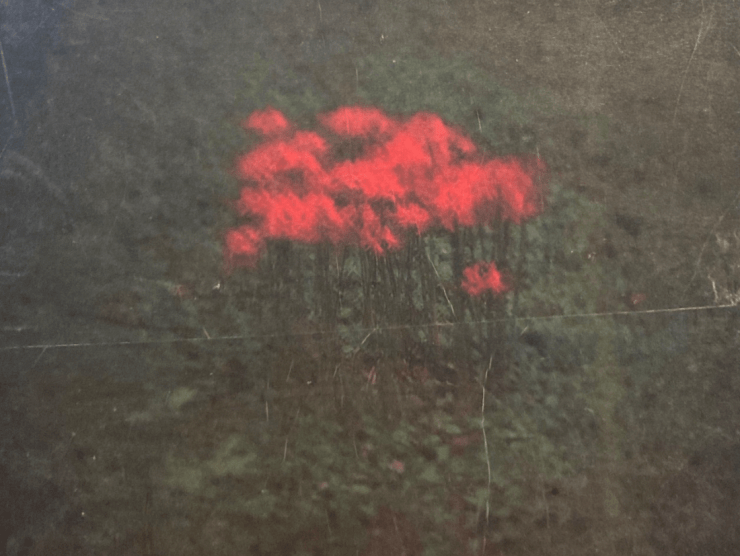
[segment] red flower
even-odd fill
[[[467,227],[486,222],[491,218],[481,219],[478,214],[485,203],[496,194],[492,184],[487,181],[488,175],[484,166],[476,163],[467,163],[461,166],[451,167],[441,182],[438,196],[435,203],[442,224],[448,229],[453,230],[456,224]]]
[[[273,140],[240,157],[237,161],[237,174],[239,178],[253,182],[259,187],[272,190],[282,190],[286,189],[297,190],[304,189],[309,185],[320,183],[328,179],[320,158],[327,152],[328,148],[324,139],[314,133],[298,132],[291,139]]]
[[[420,235],[428,229],[432,223],[432,216],[423,208],[419,205],[414,203],[398,204],[396,207],[396,213],[395,218],[400,227],[407,229],[415,228]]]
[[[321,241],[328,241],[334,245],[348,243],[352,243],[351,239],[357,228],[358,212],[357,207],[351,204],[339,208],[334,200],[327,194],[313,194],[306,197],[306,204],[312,206],[317,216],[317,227]]]
[[[334,191],[350,190],[360,195],[367,200],[375,200],[384,199],[394,201],[404,196],[407,190],[398,180],[397,173],[381,158],[371,158],[352,161],[345,161],[334,167],[331,175]]]
[[[470,296],[478,296],[488,290],[497,294],[507,290],[508,288],[503,279],[502,275],[496,267],[494,263],[481,263],[479,262],[463,270],[463,280],[462,287]]]
[[[526,172],[518,160],[501,161],[495,160],[489,163],[489,169],[492,183],[496,185],[499,195],[500,204],[503,211],[503,216],[517,223],[523,219],[534,215],[538,212],[537,195],[538,191],[535,185],[535,179],[543,170],[541,165],[534,166],[530,172]]]
[[[360,232],[360,245],[371,249],[377,254],[382,254],[387,250],[395,250],[401,247],[401,242],[390,229],[388,226],[383,223],[379,215],[369,204],[364,204],[361,210],[362,222]]]
[[[247,226],[242,226],[236,229],[229,230],[225,235],[227,269],[236,266],[252,266],[255,264],[259,254],[264,246],[264,241],[259,231]]]
[[[387,136],[393,133],[397,126],[397,122],[385,115],[380,109],[369,107],[342,107],[330,113],[321,115],[317,118],[320,123],[331,131],[340,136],[373,138]]]
[[[282,134],[286,132],[290,129],[290,125],[284,115],[279,111],[270,107],[260,111],[253,112],[247,120],[243,123],[243,127],[256,131],[266,136],[273,136]]]
[[[295,130],[280,111],[270,108],[255,112],[245,122],[245,127],[263,134],[266,142],[237,159],[237,176],[246,182],[236,206],[238,213],[251,221],[226,235],[227,260],[234,264],[253,264],[269,239],[280,238],[309,243],[355,244],[382,254],[402,247],[403,232],[412,231],[420,234],[438,225],[452,230],[459,226],[473,226],[490,222],[497,214],[517,222],[537,213],[537,175],[544,169],[537,163],[526,169],[518,160],[483,160],[472,141],[460,131],[447,125],[435,114],[419,113],[407,119],[393,118],[374,107],[343,107],[317,118],[328,133],[361,140],[363,149],[351,160],[333,161],[328,141],[320,133]],[[501,291],[505,288],[495,267],[474,269],[466,278],[465,287],[470,291]]]

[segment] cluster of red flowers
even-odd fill
[[[489,222],[497,215],[518,222],[535,214],[538,207],[536,177],[543,169],[536,160],[527,164],[515,159],[483,159],[470,139],[431,113],[419,113],[407,119],[389,117],[379,109],[368,107],[344,107],[317,117],[324,133],[296,130],[280,111],[270,108],[255,112],[244,122],[244,127],[262,134],[265,142],[237,159],[237,175],[245,183],[235,208],[248,222],[226,234],[226,254],[229,265],[254,265],[269,239],[283,239],[312,244],[325,242],[369,248],[379,255],[401,248],[408,232],[421,234],[435,226],[453,230],[458,226],[472,226]],[[495,291],[496,281],[490,274],[466,277],[473,291],[478,291],[482,282]],[[343,159],[337,154],[349,144],[360,145],[361,151],[356,157]]]

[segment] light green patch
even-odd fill
[[[164,483],[170,488],[182,490],[190,494],[195,494],[202,490],[206,474],[203,469],[196,465],[190,465],[183,461],[173,457],[168,457],[166,464],[167,471]]]
[[[173,456],[167,458],[164,483],[171,488],[180,489],[192,494],[196,493],[214,496],[215,491],[208,494],[208,490],[214,490],[209,486],[213,478],[232,476],[242,476],[256,469],[257,454],[248,452],[242,438],[234,434],[220,445],[212,458],[204,462],[200,461],[189,462]]]
[[[184,405],[193,400],[197,393],[197,390],[186,387],[178,387],[170,393],[167,399],[167,407],[173,411],[179,411]]]
[[[236,435],[232,435],[219,448],[213,458],[207,462],[207,466],[215,476],[242,475],[248,472],[254,465],[257,459],[257,453],[246,452],[243,443],[243,439]]]

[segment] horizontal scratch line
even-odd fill
[[[561,319],[574,319],[597,318],[621,316],[634,316],[702,311],[722,309],[738,309],[738,305],[734,304],[655,309],[636,311],[619,311],[596,313],[582,313],[567,315],[529,316],[518,316],[467,322],[439,322],[415,325],[396,325],[390,326],[358,329],[358,331],[378,332],[396,330],[413,329],[437,327],[452,327],[464,325],[476,325],[508,321],[541,321]],[[144,340],[40,344],[23,345],[0,347],[0,351],[22,350],[103,347],[116,347],[171,344],[189,342],[206,342],[248,340],[257,340],[287,336],[291,337],[314,336],[317,332],[288,334],[278,333],[255,335],[202,336],[189,338],[179,338]],[[319,334],[328,335],[335,332],[319,332]]]

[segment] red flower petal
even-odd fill
[[[507,289],[501,274],[494,263],[479,263],[465,269],[464,268],[462,288],[471,296],[478,296],[488,290],[494,293],[501,293]]]
[[[256,131],[265,136],[274,136],[283,134],[290,130],[290,124],[283,114],[279,111],[271,107],[268,107],[263,110],[253,112],[242,125],[247,129]]]
[[[295,131],[282,113],[270,107],[251,115],[243,125],[266,136],[265,143],[237,159],[237,176],[246,182],[236,206],[240,215],[250,217],[250,224],[227,234],[226,249],[230,261],[244,260],[248,263],[254,261],[269,238],[281,238],[309,243],[325,241],[359,245],[380,254],[402,247],[402,232],[412,230],[420,234],[435,226],[443,226],[451,230],[457,227],[485,224],[498,215],[518,222],[537,213],[539,199],[538,180],[545,167],[538,161],[527,164],[518,160],[483,160],[470,139],[434,114],[421,112],[405,120],[391,117],[373,107],[343,107],[318,117],[322,126],[336,135],[364,139],[367,143],[361,156],[339,162],[330,160],[327,141],[315,132]],[[479,264],[467,269],[463,286],[472,296],[487,291],[499,292],[507,289],[495,266]]]
[[[339,108],[331,113],[321,115],[317,118],[321,124],[338,135],[352,137],[386,136],[392,133],[398,124],[379,109],[371,107],[352,107],[348,106]]]

